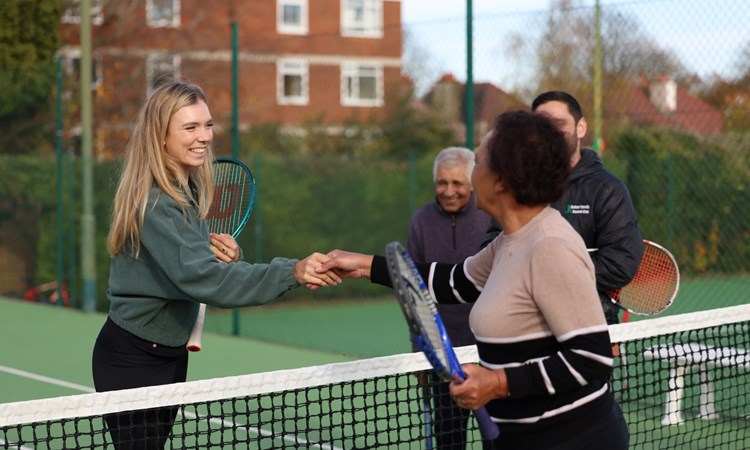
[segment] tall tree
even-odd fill
[[[583,104],[585,109],[590,110],[593,100],[594,47],[595,43],[594,28],[594,8],[582,6],[579,0],[553,0],[538,39],[529,42],[528,35],[517,35],[509,37],[506,47],[509,54],[534,68],[528,72],[535,77],[525,84],[527,91],[522,92],[523,96],[531,98],[539,92],[552,89],[563,89],[575,94]],[[614,6],[602,9],[602,45],[604,82],[608,84],[604,89],[608,96],[615,95],[618,86],[642,76],[650,77],[668,75],[679,79],[688,77],[686,71],[674,55],[659,46],[655,39],[647,34],[637,19]],[[527,29],[540,28],[538,22]]]
[[[403,38],[402,45],[402,72],[409,77],[414,84],[416,97],[421,97],[427,92],[432,84],[439,78],[441,73],[439,65],[435,63],[435,58],[422,44],[412,29],[405,27],[402,34]]]
[[[59,47],[60,0],[3,0],[0,4],[0,130],[4,137],[3,153],[25,153],[38,144],[39,134],[39,122],[44,120],[41,116],[49,112],[49,98],[55,83],[54,62],[55,53]]]
[[[746,132],[750,131],[750,91],[748,87],[750,83],[750,40],[739,50],[736,65],[736,75],[728,79],[717,76],[712,78],[701,91],[701,95],[711,104],[723,111],[727,131],[733,131]]]

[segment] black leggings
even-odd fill
[[[96,391],[100,392],[184,382],[187,375],[188,353],[184,346],[178,347],[168,347],[144,340],[122,329],[108,318],[98,335],[94,348],[92,361],[93,377]],[[166,407],[157,409],[125,412],[106,415],[105,419],[116,450],[142,449],[162,449],[171,432],[177,412],[177,407]]]

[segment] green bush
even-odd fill
[[[361,252],[382,254],[387,243],[394,240],[406,241],[409,221],[414,209],[434,199],[431,178],[433,155],[426,151],[418,157],[400,156],[364,156],[247,152],[240,157],[253,169],[257,185],[257,200],[249,224],[239,238],[247,261],[267,262],[276,256],[302,258],[315,251],[324,252],[337,248]],[[750,269],[750,211],[750,139],[745,135],[727,135],[709,138],[701,138],[661,129],[633,129],[619,133],[603,156],[605,165],[627,183],[632,195],[644,237],[663,244],[675,253],[684,276],[690,277],[708,275],[731,276],[747,274]],[[42,283],[56,278],[57,225],[56,210],[56,164],[54,160],[34,157],[0,157],[0,220],[14,221],[20,213],[38,215],[39,231],[34,238],[36,249],[35,281]],[[111,204],[118,177],[118,162],[94,164],[94,200],[96,232],[97,309],[104,311],[109,307],[106,298],[109,260],[105,247]],[[64,173],[64,217],[63,223],[65,275],[75,281],[80,278],[79,259],[81,203],[81,161],[66,161]],[[347,282],[334,289],[309,290],[297,288],[288,297],[337,298],[388,294],[383,288],[364,281]],[[80,282],[71,285],[72,292],[80,292]]]
[[[738,274],[750,271],[750,234],[747,227],[750,217],[747,207],[750,202],[750,171],[748,161],[750,154],[750,138],[738,135],[704,138],[664,129],[630,129],[618,135],[613,146],[614,150],[605,158],[605,164],[619,175],[629,187],[637,212],[641,231],[645,238],[661,243],[674,251],[684,274]]]

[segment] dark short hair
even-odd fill
[[[564,91],[548,91],[537,96],[532,103],[532,111],[536,111],[538,107],[552,101],[557,101],[566,104],[569,112],[573,117],[576,123],[583,117],[583,110],[576,98]]]
[[[493,133],[487,145],[490,169],[498,175],[512,193],[519,204],[531,206],[552,203],[560,198],[566,188],[570,170],[570,156],[565,138],[549,118],[543,115],[531,112],[518,110],[506,112],[497,117]]]

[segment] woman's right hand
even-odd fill
[[[300,285],[304,285],[311,289],[315,289],[325,286],[334,286],[340,284],[342,280],[338,273],[333,270],[319,270],[322,264],[328,261],[329,257],[323,254],[316,252],[304,259],[299,261],[295,265],[295,279]]]
[[[373,255],[369,255],[338,250],[333,250],[326,255],[330,258],[317,269],[318,272],[335,271],[342,278],[370,278],[373,259]]]
[[[467,378],[460,382],[450,382],[450,395],[461,408],[475,410],[482,407],[492,400],[500,398],[508,398],[510,395],[508,389],[507,377],[504,369],[491,370],[480,366],[476,364],[463,364],[462,368]]]

